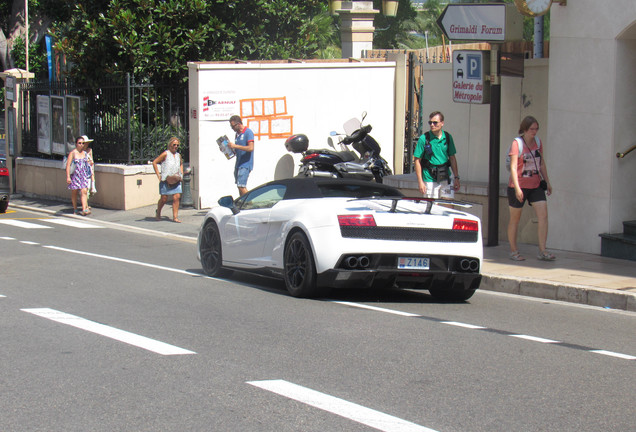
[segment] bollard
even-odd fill
[[[180,203],[180,207],[188,207],[186,206],[193,207],[193,202],[190,185],[191,179],[191,169],[187,163],[184,167],[184,170],[182,184],[182,194]]]

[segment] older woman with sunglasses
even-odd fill
[[[160,181],[159,190],[161,196],[159,200],[155,216],[156,220],[161,220],[161,213],[163,206],[167,203],[169,196],[172,196],[172,200],[173,222],[182,223],[178,218],[178,212],[182,190],[181,179],[183,175],[183,162],[179,153],[177,152],[180,142],[178,138],[172,137],[169,141],[167,150],[161,153],[153,162],[153,167],[156,174]],[[161,166],[161,173],[158,169],[159,163]]]

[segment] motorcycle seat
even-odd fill
[[[340,152],[327,149],[323,149],[315,150],[311,149],[304,152],[307,154],[315,153],[319,153],[331,155],[338,157],[344,162],[351,162],[357,159],[355,155],[351,152],[347,151],[342,151]]]

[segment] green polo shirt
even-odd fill
[[[452,136],[447,131],[442,131],[441,137],[439,139],[429,131],[419,137],[414,154],[414,157],[419,158],[423,160],[428,159],[431,164],[436,165],[441,165],[447,163],[450,157],[456,154],[456,150]],[[423,165],[422,170],[422,177],[425,182],[433,182],[435,181],[427,170]],[[427,139],[432,148],[432,154],[430,158],[424,155],[424,149]]]

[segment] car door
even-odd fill
[[[239,212],[235,215],[231,216],[223,228],[224,245],[223,250],[223,259],[226,264],[250,268],[263,267],[268,261],[264,259],[264,254],[268,256],[272,253],[265,253],[264,249],[270,227],[269,223],[271,208],[282,199],[286,188],[278,183],[261,187],[249,192],[240,202]]]

